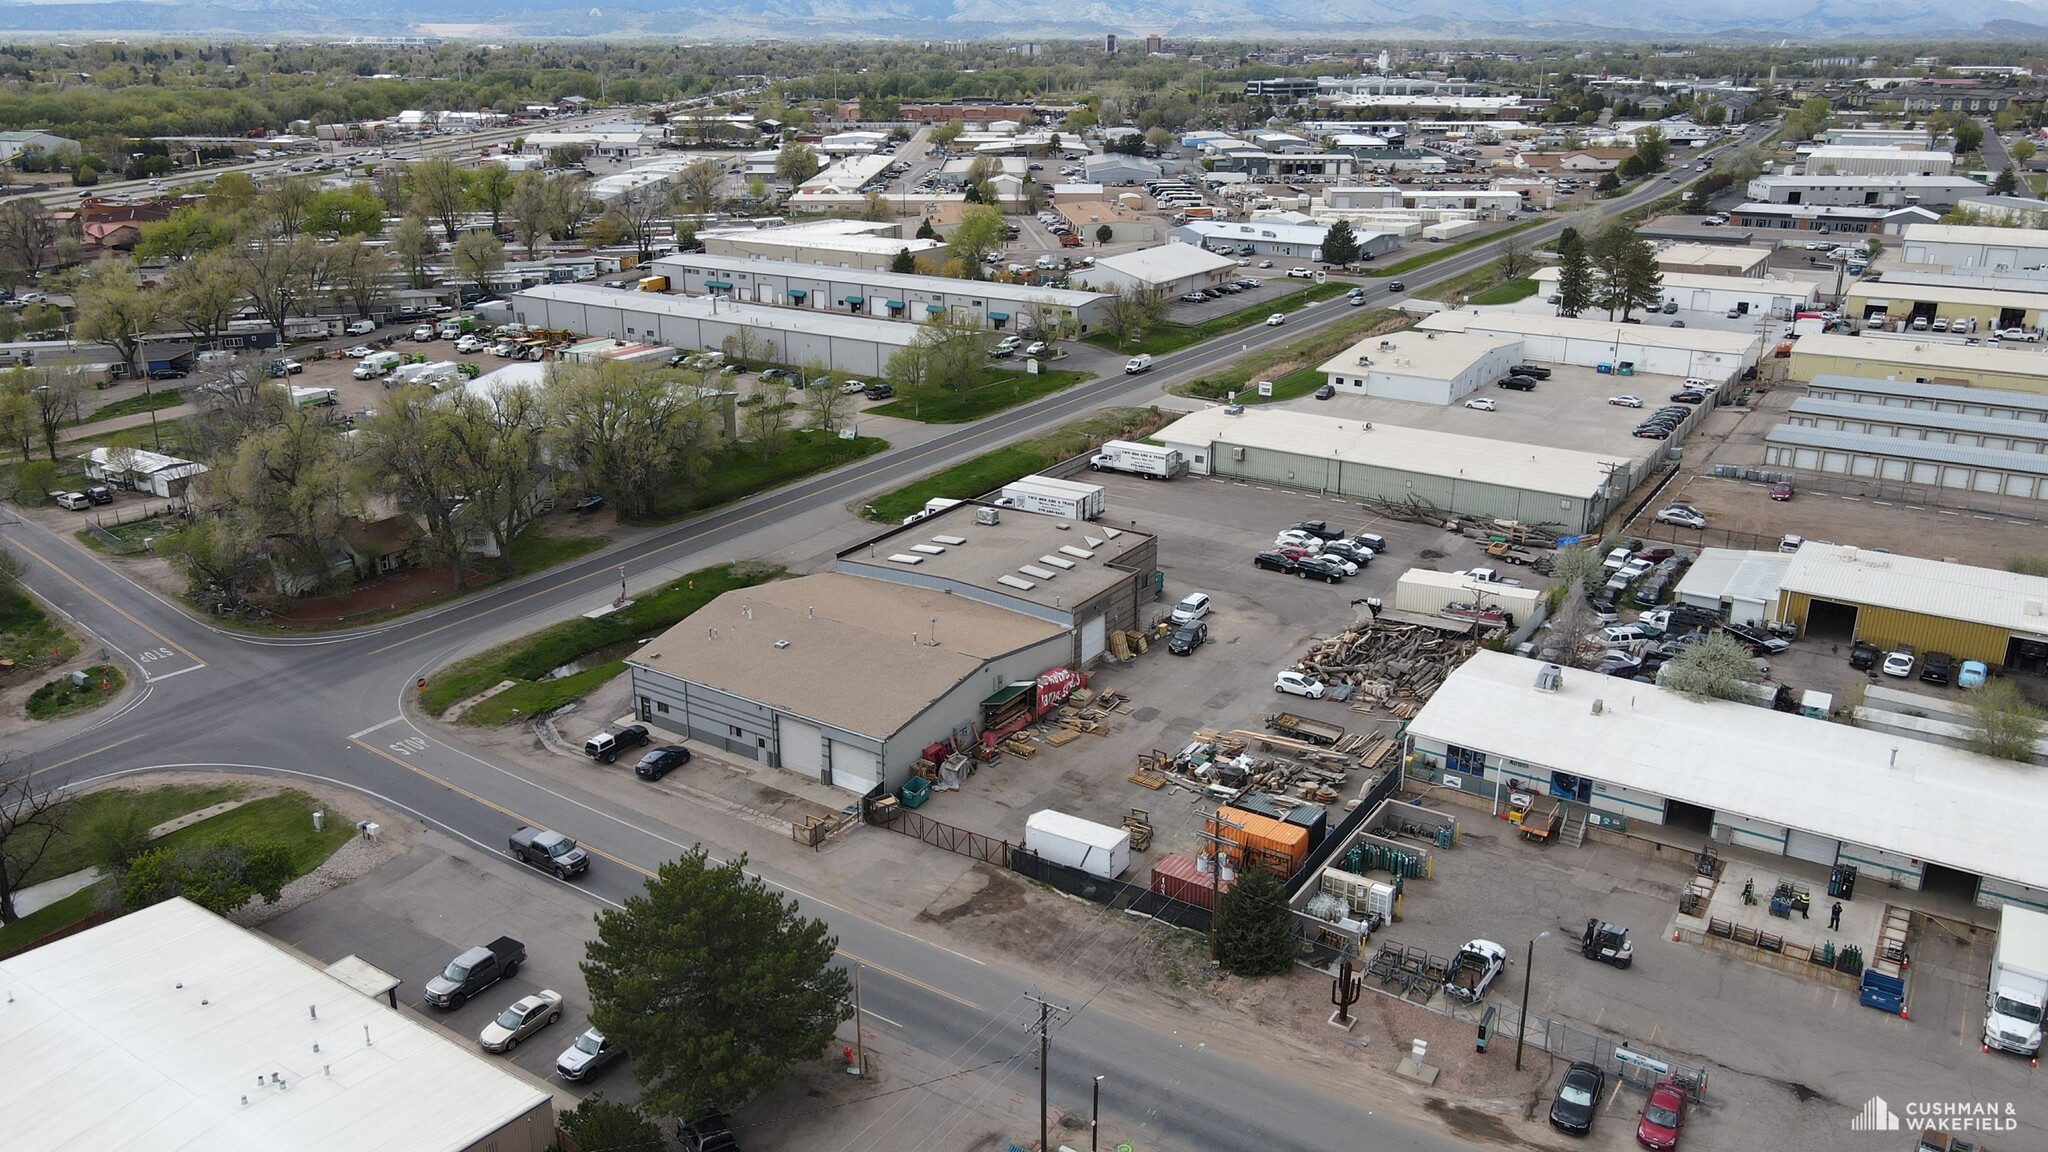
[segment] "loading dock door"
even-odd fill
[[[1836,864],[1841,842],[1795,829],[1788,829],[1786,845],[1786,856],[1831,867]]]
[[[1082,633],[1081,662],[1084,666],[1103,655],[1106,647],[1106,617],[1098,616],[1083,622]]]
[[[831,743],[831,782],[835,786],[862,796],[871,791],[880,780],[881,770],[876,753],[868,749],[834,739]]]
[[[801,773],[814,780],[821,779],[820,773],[823,765],[823,736],[818,727],[783,713],[777,717],[776,726],[781,767]]]

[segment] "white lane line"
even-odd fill
[[[199,663],[173,672],[157,675],[145,675],[146,682],[153,684],[191,672],[200,670],[209,666],[204,663]]]
[[[385,721],[351,734],[348,739],[356,740],[394,724],[399,723],[405,718],[401,716],[395,716]]]
[[[883,1022],[899,1029],[905,1029],[904,1025],[879,1013],[869,1010],[863,1009],[862,1013],[865,1017]]]

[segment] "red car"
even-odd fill
[[[1632,558],[1649,562],[1653,564],[1669,559],[1676,555],[1675,549],[1667,546],[1651,546],[1633,553]]]
[[[1794,486],[1790,481],[1782,481],[1773,485],[1768,497],[1774,501],[1789,501],[1793,498]]]
[[[1636,1136],[1638,1143],[1646,1148],[1663,1152],[1677,1148],[1684,1123],[1687,1099],[1682,1091],[1668,1081],[1653,1087],[1640,1115]]]

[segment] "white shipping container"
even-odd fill
[[[1130,836],[1127,830],[1114,828],[1049,809],[1034,813],[1027,819],[1025,847],[1045,859],[1071,867],[1105,879],[1115,879],[1128,870],[1130,863]]]
[[[1105,510],[1105,489],[1101,486],[1037,475],[1023,477],[1004,486],[997,501],[999,505],[1032,512],[1082,520],[1094,520]]]
[[[1518,622],[1533,618],[1533,612],[1543,598],[1543,590],[1495,585],[1479,586],[1452,573],[1412,569],[1401,575],[1396,587],[1393,606],[1395,610],[1433,617],[1451,602],[1470,603],[1476,599],[1487,606],[1496,606],[1513,615]]]

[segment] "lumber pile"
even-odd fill
[[[1474,637],[1449,634],[1434,628],[1379,619],[1370,621],[1314,643],[1296,667],[1332,686],[1346,684],[1354,686],[1349,709],[1364,714],[1382,710],[1403,719],[1412,717],[1453,669],[1469,659],[1478,646]]]

